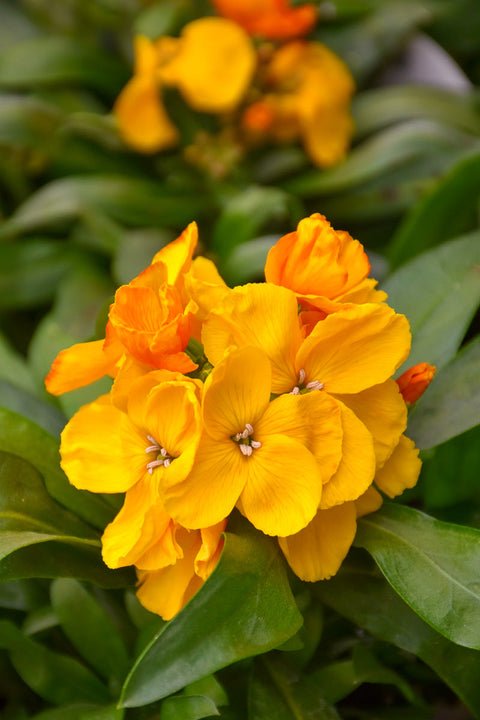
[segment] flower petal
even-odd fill
[[[256,528],[269,535],[289,535],[297,532],[308,524],[315,514],[318,507],[322,489],[320,470],[314,457],[304,445],[289,437],[280,435],[271,435],[262,440],[262,446],[254,451],[247,459],[248,479],[240,497],[239,509]]]
[[[119,343],[108,352],[104,351],[104,340],[76,344],[60,352],[54,361],[45,381],[46,388],[52,395],[60,395],[64,393],[84,386],[94,382],[105,375],[110,374],[115,374],[115,364],[124,351]]]
[[[321,391],[313,391],[308,394],[297,396],[307,419],[310,433],[308,446],[315,457],[321,470],[322,482],[326,484],[337,470],[341,461],[344,434],[341,408],[339,403],[327,394]]]
[[[307,381],[318,380],[324,384],[324,389],[330,393],[356,393],[383,382],[390,377],[408,356],[411,340],[408,322],[404,316],[397,314],[388,306],[381,304],[364,304],[345,309],[327,316],[323,321],[317,323],[311,333],[303,342],[297,354],[296,363],[297,368],[305,368]]]
[[[347,406],[339,402],[342,415],[343,436],[341,461],[336,472],[324,486],[320,507],[326,509],[356,499],[365,492],[373,480],[375,472],[375,456],[372,436],[364,425]]]
[[[354,502],[357,514],[357,518],[376,511],[380,508],[383,502],[383,499],[380,493],[372,485]]]
[[[198,242],[198,228],[196,222],[191,222],[176,240],[169,243],[158,252],[157,252],[151,263],[163,262],[167,268],[167,281],[169,285],[175,285],[179,277],[186,273],[190,268],[192,261],[193,254]]]
[[[325,510],[319,510],[307,527],[294,535],[278,538],[279,544],[291,568],[300,579],[313,582],[330,578],[338,571],[352,544],[356,533],[356,511],[354,502],[350,502]]]
[[[407,425],[407,409],[396,383],[392,378],[387,381],[356,394],[336,396],[354,412],[372,434],[377,461],[377,468],[381,467],[392,453]]]
[[[421,461],[418,456],[420,452],[415,446],[412,440],[402,435],[397,446],[388,460],[385,464],[377,473],[375,477],[375,483],[379,489],[391,498],[401,494],[405,489],[414,487],[418,479],[421,468]]]

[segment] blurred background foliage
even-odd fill
[[[439,519],[480,528],[479,356],[480,250],[479,212],[480,174],[480,13],[477,0],[335,0],[319,3],[321,20],[311,37],[328,45],[346,61],[358,85],[354,101],[355,137],[346,162],[327,170],[315,169],[299,145],[271,146],[244,153],[223,144],[217,118],[192,112],[173,91],[166,100],[186,144],[197,141],[195,154],[174,150],[148,156],[133,152],[120,140],[111,111],[114,101],[132,73],[132,36],[176,35],[185,23],[213,11],[206,0],[0,0],[0,367],[2,484],[11,489],[2,522],[21,512],[25,498],[35,498],[35,513],[21,531],[43,531],[49,541],[18,550],[0,562],[6,582],[0,585],[0,690],[4,720],[116,720],[123,717],[191,720],[216,715],[257,720],[303,718],[431,718],[451,707],[454,720],[470,717],[461,700],[480,718],[479,651],[453,643],[418,617],[381,578],[363,549],[354,550],[344,570],[332,581],[307,588],[291,579],[296,599],[282,596],[290,618],[285,637],[295,632],[298,605],[306,624],[281,651],[248,660],[238,647],[233,658],[213,659],[208,671],[236,662],[202,681],[181,674],[173,690],[147,653],[123,689],[127,700],[143,692],[142,677],[166,683],[168,700],[129,710],[115,707],[132,660],[157,637],[164,623],[140,608],[131,590],[118,592],[132,577],[103,569],[94,528],[104,528],[118,499],[93,498],[66,486],[58,468],[57,439],[67,417],[103,390],[101,383],[56,399],[47,396],[42,381],[59,349],[102,334],[108,305],[117,286],[130,280],[193,219],[200,223],[201,252],[214,259],[229,284],[260,279],[267,250],[302,217],[317,210],[364,243],[373,263],[372,275],[383,282],[394,308],[410,317],[414,334],[412,362],[431,361],[439,368],[436,382],[411,414],[409,429],[423,451],[424,466],[419,484],[404,499]],[[191,664],[196,640],[187,631],[203,607],[191,607],[171,624],[170,646],[184,664]],[[262,581],[270,550],[255,548],[260,558],[255,577]],[[323,688],[324,704],[313,709],[312,688]],[[46,568],[41,578],[31,579],[40,560]],[[175,645],[175,634],[186,633],[183,647]]]

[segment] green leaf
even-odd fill
[[[273,654],[269,654],[256,662],[249,688],[249,720],[270,720],[273,716],[278,720],[339,720],[339,716],[335,709],[328,703],[322,693],[322,688],[311,676],[305,675],[301,676],[279,657]]]
[[[350,558],[335,577],[328,581],[316,583],[313,589],[319,598],[360,627],[380,639],[416,655],[432,668],[471,710],[475,718],[480,718],[480,687],[478,681],[480,674],[480,652],[454,644],[437,633],[406,605],[391,587],[368,566],[351,553]],[[424,576],[421,583],[427,582]]]
[[[113,271],[115,279],[121,284],[127,284],[144,270],[146,266],[150,265],[155,254],[162,248],[175,239],[175,235],[171,231],[163,229],[147,228],[139,231],[124,232],[115,254],[113,264]]]
[[[459,347],[480,302],[480,231],[447,243],[423,253],[400,268],[382,283],[382,287],[388,294],[388,302],[397,312],[405,314],[410,323],[413,338],[412,349],[406,364],[408,368],[420,362],[429,362],[440,368],[454,357]]]
[[[84,520],[96,527],[103,529],[113,519],[113,512],[111,506],[102,498],[86,491],[80,491],[70,485],[59,464],[59,441],[34,423],[15,413],[0,407],[0,450],[17,456],[24,459],[40,472],[43,477],[48,494],[52,498]]]
[[[478,371],[480,364],[480,336],[462,348],[457,357],[439,372],[426,393],[421,397],[412,410],[409,417],[408,433],[421,449],[431,448],[480,424],[480,375]]]
[[[355,135],[359,137],[375,132],[386,126],[408,120],[420,118],[428,119],[474,135],[480,135],[480,116],[471,95],[463,95],[449,89],[424,85],[408,85],[403,84],[374,88],[360,93],[354,98],[352,110],[355,122]]]
[[[418,203],[404,221],[394,236],[388,251],[389,258],[393,266],[399,265],[407,260],[432,246],[437,245],[475,227],[480,187],[480,153],[476,151],[459,161],[447,175],[422,201]]]
[[[194,196],[186,195],[185,189],[174,191],[164,183],[135,177],[126,177],[122,175],[97,175],[72,176],[55,180],[43,186],[29,197],[0,228],[0,238],[7,238],[42,227],[55,227],[60,221],[71,221],[82,216],[84,212],[99,211],[126,225],[142,227],[167,226],[182,226],[193,220],[204,216],[210,211],[210,203],[201,192],[197,191]]]
[[[220,714],[215,704],[210,698],[202,696],[174,696],[164,700],[161,706],[160,715],[160,720],[199,720],[213,716],[219,716]]]
[[[49,35],[28,40],[17,44],[5,50],[0,60],[0,86],[8,88],[28,88],[42,86],[67,85],[80,84],[106,93],[108,97],[114,96],[128,79],[128,72],[121,62],[111,53],[102,50],[93,44],[73,36],[57,36]]]
[[[351,150],[344,162],[331,169],[325,170],[311,170],[284,183],[285,189],[289,192],[307,198],[319,195],[324,196],[340,192],[344,192],[358,188],[375,179],[383,178],[397,169],[428,159],[437,171],[453,156],[459,151],[464,151],[478,144],[477,140],[458,131],[428,120],[412,120],[380,131]]]
[[[443,523],[411,508],[399,505],[385,504],[381,511],[364,517],[359,522],[355,545],[366,549],[373,557],[390,584],[418,615],[438,632],[457,644],[476,649],[480,649],[480,585],[478,581],[480,570],[480,531],[472,528]]]
[[[121,683],[129,670],[129,661],[125,645],[117,627],[111,618],[93,596],[76,579],[56,579],[51,586],[52,605],[57,615],[63,630],[76,649],[98,674],[107,679],[113,678]]]
[[[45,303],[52,299],[59,283],[77,259],[71,248],[61,243],[43,239],[36,240],[24,240],[20,243],[0,245],[0,308],[23,308]]]
[[[8,650],[12,664],[25,683],[36,693],[46,700],[57,705],[78,702],[104,703],[111,700],[107,689],[88,669],[76,660],[69,656],[57,653],[23,635],[13,624],[7,621],[0,621],[0,646]]]
[[[19,95],[0,95],[0,144],[19,146],[48,150],[51,145],[53,133],[57,130],[61,117],[58,109],[42,100],[35,98]]]
[[[2,406],[6,409],[22,415],[38,425],[53,436],[59,437],[65,423],[65,416],[53,406],[29,393],[7,382],[0,380],[0,394]]]
[[[68,705],[53,709],[47,710],[35,715],[31,720],[122,720],[124,716],[124,710],[116,708],[115,705],[73,704],[75,705]]]
[[[38,388],[26,363],[24,357],[14,350],[7,338],[0,334],[0,378],[5,381],[33,395],[37,393]]]
[[[289,587],[282,558],[274,541],[251,528],[243,520],[234,534],[231,529],[226,534],[225,546],[221,560],[213,574],[189,603],[154,639],[141,654],[126,681],[121,698],[121,704],[127,707],[143,705],[171,694],[192,682],[236,661],[267,651],[279,645],[296,632],[302,621]]]

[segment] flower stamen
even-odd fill
[[[250,423],[246,423],[244,430],[235,434],[230,438],[238,445],[240,450],[243,455],[247,457],[252,455],[254,449],[257,449],[261,447],[261,443],[252,439],[253,431],[254,433],[253,427]]]
[[[147,435],[147,438],[152,444],[145,449],[145,453],[156,452],[157,454],[157,458],[147,463],[146,467],[149,473],[153,475],[153,470],[157,467],[163,466],[165,468],[169,466],[174,458],[168,455],[168,451],[157,442],[154,437]]]
[[[323,383],[317,380],[312,381],[305,384],[306,374],[305,369],[301,369],[300,368],[297,383],[297,385],[288,393],[292,395],[304,394],[310,391],[323,389],[324,385]]]

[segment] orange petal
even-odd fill
[[[124,352],[123,348],[119,343],[108,352],[104,351],[104,340],[76,344],[60,352],[54,361],[45,381],[46,388],[52,395],[60,395],[64,393],[84,386],[94,382],[107,374],[114,375],[116,371],[116,363]]]
[[[410,405],[416,402],[423,394],[433,379],[436,372],[436,367],[428,363],[420,363],[405,371],[397,380],[398,386],[405,402]]]
[[[352,544],[356,533],[356,512],[354,503],[350,502],[325,510],[319,510],[310,524],[298,533],[287,537],[279,537],[279,544],[291,568],[300,579],[313,582],[330,578],[338,571]]]
[[[375,477],[375,483],[379,489],[391,498],[401,494],[404,490],[415,486],[421,469],[421,461],[418,456],[419,450],[415,446],[412,440],[402,435],[397,446],[388,460],[385,464],[377,473]]]
[[[244,28],[248,32],[253,35],[259,35],[268,39],[286,39],[306,35],[313,27],[317,19],[318,13],[317,8],[311,4],[302,5],[293,8],[287,0],[244,0],[240,3],[236,0],[213,0],[213,4],[222,15],[233,20]]]
[[[198,242],[198,228],[196,222],[191,222],[178,238],[165,246],[154,256],[152,263],[163,262],[168,270],[167,281],[169,285],[175,285],[179,277],[187,272],[190,268],[192,261],[193,254]]]

